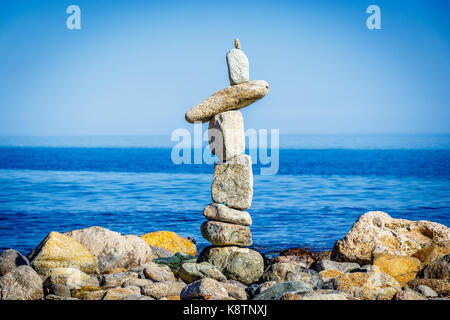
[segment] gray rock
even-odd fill
[[[249,226],[253,223],[250,215],[247,211],[242,211],[230,208],[221,204],[212,203],[205,208],[203,212],[204,217],[210,220],[226,222],[244,226]]]
[[[247,300],[247,295],[246,290],[247,286],[244,285],[237,281],[233,280],[225,280],[227,281],[222,281],[221,284],[227,291],[229,296],[237,300]]]
[[[133,294],[126,296],[120,300],[155,300],[155,299],[148,296],[143,295],[139,294]]]
[[[434,260],[426,266],[420,272],[418,276],[420,278],[429,278],[446,280],[450,280],[450,254],[449,254]]]
[[[157,255],[149,245],[141,238],[134,235],[129,235],[123,236],[119,233],[97,226],[78,230],[70,231],[64,234],[75,240],[82,244],[93,254],[97,261],[100,272],[103,273],[119,268],[129,269],[146,263],[152,261]]]
[[[226,280],[226,277],[214,266],[207,262],[203,262],[199,263],[186,263],[182,264],[178,272],[181,279],[187,283],[191,283],[204,278],[211,278],[219,281]]]
[[[206,221],[201,224],[201,232],[203,237],[214,245],[229,245],[250,246],[252,243],[252,236],[249,227],[229,223],[214,221]]]
[[[71,297],[55,295],[56,294],[50,294],[46,296],[45,295],[45,300],[79,300],[81,299]]]
[[[124,288],[120,287],[118,288],[112,288],[107,290],[102,298],[102,300],[120,300],[127,296],[140,293],[140,289],[138,293],[134,290],[129,288]]]
[[[106,274],[101,276],[99,280],[101,286],[112,287],[117,287],[122,286],[122,284],[126,281],[138,278],[138,274],[134,272],[122,272],[124,273],[120,273]]]
[[[39,300],[44,297],[43,286],[43,282],[41,278],[30,266],[22,265],[9,272],[0,278],[0,296],[1,300]]]
[[[245,152],[245,144],[244,121],[241,112],[237,110],[231,110],[215,115],[209,122],[208,134],[209,140],[209,145],[211,152],[221,160],[226,161]]]
[[[73,268],[58,268],[52,270],[56,272],[51,275],[44,280],[44,292],[46,293],[50,292],[52,286],[58,284],[66,286],[71,290],[74,289],[78,289],[84,286],[97,286],[100,284],[98,279],[96,275],[91,276],[77,269]]]
[[[220,300],[229,297],[227,291],[217,280],[209,278],[203,278],[192,283],[188,285],[182,290],[180,295],[181,299],[186,300],[200,299],[209,300]]]
[[[275,281],[279,282],[290,281],[300,281],[310,286],[314,290],[319,289],[323,286],[323,281],[317,272],[313,270],[304,268],[296,264],[290,263],[284,263],[280,262],[271,265],[267,268],[262,277],[263,281]]]
[[[311,286],[301,281],[287,281],[289,282],[284,282],[276,284],[258,294],[253,300],[280,300],[281,297],[287,293],[298,293],[313,292]]]
[[[396,292],[394,296],[393,295],[393,300],[427,300],[425,296],[409,288],[405,287],[403,287],[400,291]]]
[[[338,262],[325,259],[323,259],[316,265],[315,270],[319,272],[324,270],[328,270],[330,269],[339,271],[343,273],[349,272],[350,271],[354,269],[360,268],[360,265],[356,263],[348,262]]]
[[[29,260],[17,251],[13,249],[8,249],[3,251],[0,254],[0,277],[20,266],[23,265],[28,265],[29,267]]]
[[[181,291],[186,285],[185,283],[178,281],[168,281],[166,282],[157,282],[146,286],[142,288],[142,294],[149,296],[156,299],[160,299],[164,297],[176,296],[180,296]]]
[[[420,285],[415,288],[417,292],[418,292],[426,297],[431,298],[439,297],[438,296],[438,294],[432,289],[427,286],[423,285]]]
[[[251,205],[253,194],[253,178],[251,158],[247,155],[241,155],[233,158],[226,162],[220,162],[215,164],[213,181],[211,189],[212,201],[216,203],[223,203],[230,207],[241,210],[247,210]]]
[[[159,264],[152,262],[147,264],[146,263],[146,268],[144,270],[144,274],[146,279],[149,279],[155,282],[174,281],[176,281],[175,275],[172,271],[169,266],[163,264]]]
[[[60,284],[56,283],[58,284],[53,284],[48,287],[45,287],[44,285],[44,291],[45,295],[52,294],[63,297],[71,297],[71,292],[69,287],[63,284]]]
[[[264,264],[263,257],[257,251],[246,248],[243,248],[234,246],[218,247],[210,246],[203,249],[198,257],[197,262],[208,262],[217,268],[229,279],[235,280],[247,285],[257,281],[263,273],[264,269]]]
[[[350,300],[350,298],[345,294],[341,292],[332,290],[318,290],[313,292],[299,293],[288,293],[282,296],[280,300]]]
[[[135,286],[140,288],[153,284],[153,281],[148,279],[134,278],[132,279],[125,280],[122,284],[122,287]]]
[[[198,121],[205,122],[209,121],[213,117],[218,114],[227,111],[240,109],[248,106],[265,96],[269,90],[269,86],[267,82],[263,80],[254,80],[225,88],[215,93],[205,100],[188,111],[185,116],[186,121],[193,123]]]
[[[234,85],[242,83],[249,81],[249,62],[247,57],[243,51],[236,48],[229,51],[226,56],[227,61],[230,84]]]

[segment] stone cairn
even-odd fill
[[[263,272],[263,258],[259,253],[246,247],[252,245],[252,235],[249,227],[252,222],[250,214],[245,210],[251,206],[253,194],[253,183],[252,164],[250,156],[245,154],[245,140],[243,116],[239,109],[246,107],[265,96],[268,91],[268,82],[261,80],[249,81],[249,63],[247,57],[241,48],[239,39],[235,39],[235,48],[229,51],[226,56],[230,82],[231,86],[217,92],[188,111],[185,116],[186,120],[191,123],[209,121],[208,135],[210,151],[222,161],[215,164],[213,182],[211,187],[212,203],[205,208],[203,214],[208,221],[202,222],[201,229],[202,236],[213,244],[201,252],[197,261],[201,262],[205,261],[214,265],[229,278],[248,284],[258,280]]]

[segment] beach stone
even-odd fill
[[[235,48],[227,53],[226,57],[228,68],[229,79],[231,85],[235,85],[249,81],[249,62],[247,57],[243,51],[239,49]]]
[[[23,265],[28,265],[29,267],[29,262],[27,258],[17,251],[13,249],[9,249],[2,251],[0,254],[0,277],[20,266]]]
[[[45,295],[52,294],[65,297],[71,297],[71,291],[69,287],[65,285],[61,284],[53,284],[48,288],[44,287],[44,293]]]
[[[126,281],[138,278],[138,274],[134,272],[123,272],[125,273],[120,273],[108,274],[102,275],[99,280],[101,286],[106,287],[115,287],[122,286],[122,284]]]
[[[192,123],[199,121],[202,122],[206,122],[216,115],[223,112],[240,109],[248,106],[265,96],[269,90],[269,86],[267,82],[263,80],[254,80],[225,88],[215,93],[205,100],[192,108],[184,115],[187,122]]]
[[[446,255],[450,254],[450,240],[448,241],[443,241],[435,243],[431,243],[431,244],[426,246],[422,249],[414,253],[412,256],[413,257],[417,258],[421,261],[423,266],[425,266],[429,264],[434,260],[442,257]]]
[[[419,278],[432,278],[437,279],[450,280],[450,254],[445,256],[444,256],[433,261],[420,271]]]
[[[203,212],[204,217],[210,220],[217,221],[226,222],[239,225],[245,226],[249,226],[253,223],[250,214],[247,212],[233,209],[221,204],[214,203],[208,205]]]
[[[43,286],[43,282],[40,276],[30,267],[26,265],[22,265],[7,273],[2,277],[0,279],[0,300],[39,300],[44,297]]]
[[[122,300],[155,300],[155,299],[148,296],[143,295],[139,294],[132,294],[127,296],[126,296],[121,299]]]
[[[450,281],[441,279],[433,279],[428,278],[424,279],[414,279],[407,283],[410,288],[415,290],[419,285],[423,285],[428,287],[432,289],[434,291],[441,297],[445,297],[449,295],[450,295]]]
[[[192,283],[186,286],[181,292],[180,296],[182,300],[192,300],[196,299],[209,300],[220,300],[229,297],[227,291],[217,280],[209,278],[203,278]]]
[[[142,287],[142,294],[146,295],[158,300],[164,297],[168,297],[179,296],[182,290],[186,285],[185,283],[178,281],[168,281],[164,282],[156,282],[152,284]]]
[[[31,252],[29,258],[32,267],[40,274],[47,276],[52,273],[52,269],[59,268],[73,268],[78,269],[86,273],[92,274],[99,273],[96,260],[93,254],[82,244],[69,236],[56,232],[51,232],[39,245],[36,249]]]
[[[187,254],[183,252],[177,252],[174,256],[167,258],[159,258],[154,260],[153,262],[169,266],[170,268],[173,272],[177,272],[181,265],[186,262],[195,262],[195,257],[191,255]]]
[[[251,205],[253,194],[253,176],[251,159],[249,155],[241,155],[233,158],[226,162],[219,162],[214,165],[214,176],[211,189],[212,201],[216,203],[223,203],[229,207],[241,210],[247,210]]]
[[[195,256],[197,249],[195,244],[189,240],[185,238],[180,236],[174,232],[168,231],[157,231],[155,232],[148,233],[141,236],[150,246],[154,246],[162,248],[171,252],[175,254],[178,252],[183,252],[192,256]]]
[[[292,248],[281,251],[278,257],[274,259],[273,263],[278,262],[288,262],[297,263],[302,266],[306,268],[312,268],[316,264],[323,259],[328,259],[330,254],[329,252],[315,252],[302,248]]]
[[[337,241],[334,246],[331,259],[336,261],[347,262],[356,262],[362,265],[370,263],[372,259],[372,253],[387,253],[395,255],[410,256],[420,250],[434,242],[450,240],[450,229],[444,225],[424,220],[420,221],[411,221],[404,219],[393,219],[387,213],[379,211],[371,211],[360,216],[351,229],[343,239]]]
[[[278,283],[263,291],[253,298],[253,300],[280,300],[282,296],[288,293],[310,292],[314,290],[312,290],[311,286],[301,281],[289,281],[285,282]]]
[[[208,262],[214,266],[224,274],[228,279],[235,280],[247,285],[257,281],[263,273],[264,269],[264,263],[262,255],[254,250],[233,246],[220,247],[210,246],[203,249],[198,257],[197,262]]]
[[[91,285],[87,285],[89,286],[84,286],[78,289],[74,289],[71,291],[72,297],[82,300],[101,300],[104,295],[106,291],[99,287],[100,286]]]
[[[52,270],[52,274],[44,280],[44,291],[48,292],[52,286],[59,284],[62,285],[67,286],[70,290],[74,289],[78,289],[83,286],[92,285],[98,286],[99,284],[97,277],[89,275],[77,269],[73,268],[56,268]]]
[[[101,273],[108,273],[118,268],[123,268],[127,269],[138,266],[150,261],[156,257],[151,247],[147,243],[137,236],[131,235],[122,236],[121,234],[99,226],[92,226],[94,227],[70,231],[64,234],[83,244],[95,257],[98,263],[98,266]]]
[[[226,280],[226,277],[214,266],[207,262],[202,262],[198,263],[183,263],[178,271],[179,275],[183,281],[187,283],[191,283],[204,278],[211,278],[220,281]]]
[[[75,298],[68,296],[70,297],[61,296],[53,294],[48,294],[50,295],[45,296],[45,300],[80,300],[76,298]]]
[[[333,280],[333,289],[343,292],[358,299],[367,300],[391,300],[397,291],[401,289],[400,284],[391,276],[387,274],[379,272],[374,272],[370,273],[364,272],[356,272],[352,273],[348,273],[334,279]]]
[[[432,289],[427,286],[423,285],[418,285],[415,289],[415,290],[423,295],[428,298],[433,298],[438,297],[438,294]]]
[[[138,294],[132,290],[128,288],[112,288],[107,290],[102,298],[102,300],[120,300],[125,297],[134,294]]]
[[[210,152],[217,156],[222,161],[226,161],[245,152],[245,138],[243,117],[240,111],[236,110],[231,110],[215,115],[209,122],[208,135]]]
[[[417,258],[394,255],[386,253],[373,253],[373,265],[379,267],[381,271],[388,274],[392,276],[401,284],[405,284],[411,280],[415,279],[418,272],[421,268],[421,262]]]
[[[201,233],[203,237],[214,245],[222,246],[225,245],[233,245],[248,246],[252,245],[252,238],[250,228],[248,227],[229,223],[214,221],[206,221],[201,224]]]
[[[318,290],[313,292],[299,293],[288,293],[283,295],[280,299],[281,300],[348,300],[348,296],[340,292],[332,290]]]
[[[153,282],[153,281],[148,279],[136,278],[131,278],[133,279],[124,280],[126,281],[122,282],[122,287],[136,286],[137,287],[141,288],[154,283]]]
[[[360,268],[360,265],[356,263],[348,262],[340,262],[332,261],[327,259],[323,259],[316,265],[314,269],[319,272],[321,271],[328,270],[336,270],[342,273],[345,273],[357,268]]]
[[[267,265],[267,267],[273,264],[278,263],[290,263],[295,264],[306,269],[309,264],[306,262],[305,261],[304,257],[293,255],[289,255],[287,256],[280,256],[276,257],[270,261]]]
[[[233,280],[224,280],[226,281],[221,281],[220,284],[227,290],[228,294],[228,296],[233,298],[237,300],[247,300],[247,295],[246,290],[247,286],[237,281]]]
[[[317,272],[313,270],[304,268],[298,265],[290,263],[276,263],[269,266],[264,272],[262,279],[264,281],[275,281],[279,282],[292,281],[301,281],[306,284],[310,286],[314,290],[322,288],[323,283],[321,278]]]
[[[146,263],[146,267],[143,272],[146,279],[149,279],[155,282],[174,281],[176,281],[176,278],[174,274],[168,265],[160,264],[152,262],[147,264]]]
[[[426,297],[421,294],[420,293],[406,287],[404,287],[394,295],[393,300],[427,300]]]

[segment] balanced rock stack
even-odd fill
[[[227,278],[239,281],[245,284],[249,284],[259,279],[263,272],[263,258],[258,252],[244,247],[252,245],[252,235],[249,227],[252,222],[249,212],[243,211],[251,206],[253,194],[253,186],[252,163],[250,156],[244,154],[245,148],[244,122],[242,114],[238,109],[248,106],[265,96],[268,91],[268,82],[261,80],[249,81],[249,63],[247,57],[240,49],[240,41],[235,39],[235,48],[229,51],[226,55],[231,86],[217,92],[187,112],[185,116],[186,120],[191,123],[209,121],[208,135],[210,151],[222,161],[215,164],[213,182],[211,187],[212,203],[205,208],[203,214],[208,220],[201,224],[201,235],[212,244],[201,252],[197,261],[202,262],[206,261],[217,267]]]

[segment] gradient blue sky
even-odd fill
[[[216,91],[229,85],[225,56],[236,36],[241,39],[243,50],[250,60],[250,78],[269,81],[270,91],[265,98],[242,110],[247,128],[279,128],[281,134],[388,134],[449,133],[450,71],[450,43],[449,2],[445,1],[219,1],[0,1],[0,135],[116,135],[167,134],[178,128],[192,128],[183,118],[186,111]],[[80,5],[82,14],[82,30],[66,29],[66,7],[72,4]],[[380,5],[382,30],[367,30],[366,25],[366,8],[372,4]]]

